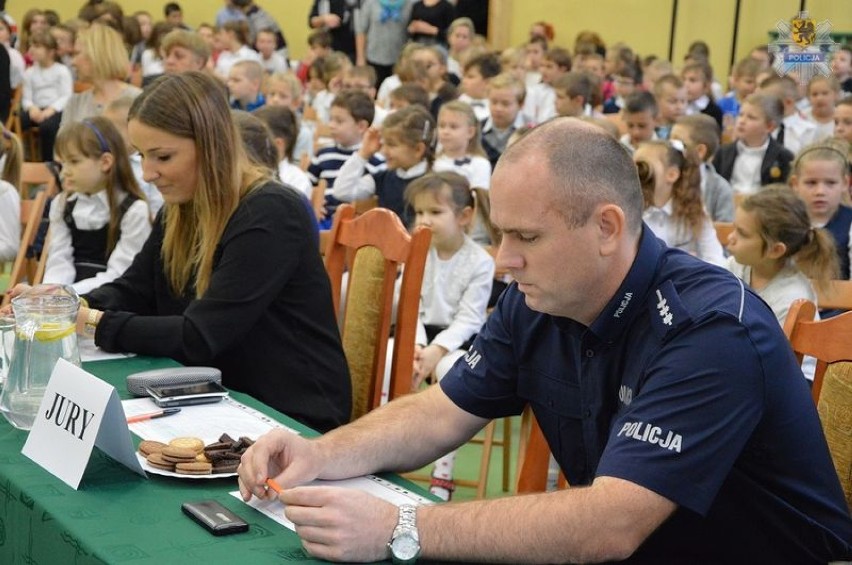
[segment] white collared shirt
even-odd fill
[[[688,103],[686,107],[685,114],[690,115],[700,113],[707,107],[710,101],[709,97],[706,95],[702,95],[702,96],[693,101]]]
[[[784,126],[785,130],[783,142],[783,146],[795,155],[799,153],[803,147],[815,142],[817,129],[813,123],[803,118],[799,113],[794,111],[794,113],[783,118],[782,122]],[[772,134],[773,139],[777,140],[780,131],[780,127],[774,130]]]
[[[691,229],[676,220],[673,216],[673,207],[671,198],[663,207],[649,206],[643,213],[643,220],[651,229],[657,237],[661,239],[670,247],[683,250],[709,263],[722,266],[725,262],[722,246],[718,239],[713,225],[709,218],[705,215],[700,236],[696,238]]]
[[[762,162],[769,144],[769,138],[759,147],[747,147],[741,141],[737,141],[737,149],[738,153],[733,166],[730,183],[735,193],[748,194],[752,194],[758,191],[761,185],[761,168]]]
[[[296,189],[304,194],[310,201],[312,197],[313,187],[308,175],[297,166],[285,159],[280,161],[278,170],[279,178],[282,182]]]
[[[352,202],[373,196],[376,192],[375,180],[372,174],[365,174],[367,162],[360,155],[358,151],[349,156],[340,169],[332,190],[332,195],[337,199],[343,202]],[[410,179],[417,178],[428,172],[428,164],[425,159],[408,169],[396,169],[392,172],[402,179]]]
[[[110,214],[106,191],[104,190],[92,195],[74,193],[69,196],[62,195],[55,200],[50,211],[50,244],[44,279],[44,283],[71,284],[80,295],[86,293],[121,276],[129,266],[147,239],[151,231],[151,222],[147,203],[141,199],[133,202],[124,215],[120,225],[120,237],[107,261],[107,269],[94,277],[75,282],[76,273],[71,231],[64,221],[65,206],[68,201],[78,200],[71,215],[78,230],[98,230],[109,222]],[[119,190],[116,199],[119,204],[128,195],[123,191]]]

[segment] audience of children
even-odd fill
[[[343,90],[359,90],[367,94],[371,99],[375,100],[377,92],[375,83],[376,79],[375,69],[368,65],[361,66],[348,66],[344,72],[341,86]],[[380,128],[389,111],[376,104],[373,121],[371,125]]]
[[[414,381],[415,388],[434,374],[439,380],[457,359],[463,355],[484,322],[495,270],[494,260],[489,253],[471,239],[466,233],[474,219],[476,209],[480,222],[488,222],[465,177],[451,172],[429,173],[413,182],[405,189],[405,201],[414,212],[414,225],[430,227],[432,234],[431,243],[425,266],[416,341]],[[445,500],[449,499],[454,489],[453,475],[455,451],[436,460],[430,492]]]
[[[56,155],[62,164],[61,179],[64,190],[52,204],[50,211],[50,244],[44,279],[46,283],[71,284],[78,293],[84,294],[123,275],[151,233],[151,217],[144,194],[140,191],[130,165],[124,139],[106,117],[94,117],[62,127],[56,139]]]
[[[38,138],[41,150],[41,161],[49,161],[53,159],[54,141],[61,122],[62,112],[73,94],[73,80],[70,69],[56,60],[56,41],[50,33],[46,31],[35,33],[29,40],[30,48],[29,52],[34,64],[25,71],[21,104],[21,115],[22,129],[38,128]]]
[[[411,181],[424,175],[431,169],[434,159],[435,121],[425,108],[415,105],[395,111],[387,117],[381,130],[370,128],[364,132],[361,147],[349,157],[340,169],[331,194],[340,201],[349,202],[377,195],[379,206],[395,212],[402,220],[404,225],[411,226],[412,212],[406,205],[403,197],[405,188]],[[387,170],[371,173],[366,168],[369,161],[380,150],[385,159]]]
[[[760,186],[787,181],[794,156],[770,135],[783,118],[783,104],[777,97],[765,94],[752,94],[743,101],[736,122],[734,130],[736,141],[723,145],[716,154],[713,164],[720,175],[729,181],[735,192],[748,194],[756,192]]]
[[[696,114],[689,116],[683,116],[677,120],[672,130],[670,140],[679,141],[689,150],[694,152],[700,161],[701,187],[701,195],[705,210],[713,222],[732,222],[734,214],[734,207],[733,190],[728,181],[718,174],[712,164],[712,160],[719,146],[720,136],[720,130],[718,125],[711,116],[703,114]]]
[[[745,198],[736,209],[733,229],[728,238],[727,248],[731,255],[725,267],[747,284],[770,306],[782,327],[792,302],[801,298],[817,302],[817,296],[809,278],[824,286],[832,279],[837,278],[838,264],[834,243],[830,234],[822,230],[812,228],[804,202],[786,185],[768,185],[761,191]]]
[[[849,165],[849,146],[845,142],[836,140],[813,144],[803,149],[795,161],[789,183],[806,205],[811,224],[815,228],[823,228],[831,234],[835,242],[839,263],[839,274],[842,279],[850,279],[850,264],[852,260],[852,209],[846,204],[851,180]]]
[[[228,75],[227,84],[232,108],[250,112],[265,105],[266,99],[261,91],[264,75],[264,69],[259,62],[252,60],[242,60],[232,65]]]
[[[638,70],[634,64],[629,63],[622,66],[613,77],[613,96],[604,102],[602,110],[603,114],[614,114],[619,112],[625,105],[627,97],[633,94],[636,90],[639,75]]]
[[[303,94],[302,85],[297,76],[291,72],[275,73],[266,78],[264,90],[267,106],[284,106],[289,108],[300,118],[299,133],[294,149],[293,158],[304,171],[314,154],[314,133],[315,129],[312,123],[302,118]]]
[[[701,113],[708,115],[714,119],[721,129],[723,122],[723,114],[721,109],[714,101],[710,90],[713,72],[709,64],[703,61],[696,61],[687,64],[682,68],[681,75],[686,92],[687,104],[685,111],[686,115]]]
[[[635,150],[633,157],[638,167],[645,205],[643,219],[656,235],[670,247],[682,249],[699,258],[721,266],[724,261],[724,254],[712,223],[704,209],[701,199],[699,161],[694,152],[687,150],[680,141],[646,141]]]
[[[146,47],[141,55],[140,62],[140,68],[143,87],[159,76],[164,73],[164,62],[162,56],[162,39],[170,32],[174,29],[180,29],[166,22],[157,22],[153,27],[146,42]]]
[[[598,115],[593,109],[592,102],[597,85],[595,77],[589,73],[572,71],[565,74],[557,79],[553,86],[555,97],[555,115],[571,117],[591,116]]]
[[[546,38],[540,36],[532,37],[525,47],[526,63],[527,72],[525,82],[528,89],[541,82],[541,76],[539,67],[548,48],[548,43]]]
[[[362,91],[350,90],[343,91],[336,96],[331,107],[329,126],[334,145],[319,149],[307,169],[308,176],[314,187],[314,195],[311,199],[314,205],[314,211],[322,229],[330,229],[334,213],[341,200],[335,196],[336,181],[344,163],[360,149],[362,141],[374,118],[374,105],[372,99]],[[370,175],[376,175],[385,169],[384,161],[371,153],[363,164],[363,170]]]
[[[572,62],[571,56],[565,48],[553,47],[544,54],[538,69],[541,76],[541,82],[528,88],[523,111],[525,116],[534,124],[539,124],[557,115],[555,85],[558,80],[571,70]]]
[[[258,31],[255,42],[255,47],[261,59],[260,61],[266,73],[271,74],[277,72],[286,72],[289,68],[288,60],[282,54],[276,50],[277,46],[277,37],[275,32],[270,29],[262,29]]]
[[[249,46],[249,27],[247,21],[230,21],[223,25],[217,33],[217,38],[222,48],[215,65],[215,73],[223,80],[227,80],[231,67],[237,62],[243,60],[250,60],[261,62],[261,56]]]

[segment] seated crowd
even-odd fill
[[[160,20],[144,10],[126,16],[118,3],[92,0],[64,23],[53,10],[28,10],[16,34],[10,18],[0,18],[0,40],[9,54],[10,87],[21,88],[20,131],[3,130],[0,190],[0,261],[13,261],[20,245],[20,172],[26,135],[38,149],[29,159],[54,163],[61,185],[49,205],[44,282],[72,285],[82,298],[77,330],[102,348],[221,368],[224,383],[326,434],[317,442],[270,433],[245,454],[239,475],[243,497],[270,496],[262,484],[274,476],[288,489],[281,496],[309,554],[337,561],[368,561],[398,555],[397,510],[371,499],[344,502],[338,493],[292,488],[315,478],[340,478],[377,471],[415,469],[434,462],[431,493],[446,501],[453,495],[455,450],[490,420],[533,408],[561,470],[575,489],[535,497],[417,509],[419,551],[431,558],[451,560],[600,561],[629,558],[707,562],[746,558],[803,562],[850,558],[852,524],[808,393],[809,370],[796,367],[780,332],[794,299],[810,299],[835,279],[849,279],[852,260],[852,46],[838,46],[828,75],[816,75],[806,84],[776,71],[765,45],[732,67],[727,93],[714,75],[706,42],[694,41],[682,63],[638,54],[626,43],[606,44],[598,33],[582,32],[571,46],[557,44],[553,25],[537,22],[524,45],[492,52],[470,18],[447,0],[362,1],[357,13],[347,2],[313,2],[307,56],[291,61],[280,25],[252,0],[228,0],[210,25],[188,28],[179,5],[169,1]],[[411,394],[349,424],[353,392],[317,234],[330,229],[340,204],[365,201],[394,212],[405,227],[427,226],[432,232],[422,289]],[[727,241],[719,241],[714,224],[732,224]]]

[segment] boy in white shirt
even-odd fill
[[[277,72],[285,72],[290,69],[287,61],[281,53],[276,51],[277,43],[277,37],[274,31],[267,29],[258,31],[255,43],[256,50],[261,56],[261,63],[265,72],[269,74]]]
[[[480,123],[486,120],[489,116],[489,110],[487,97],[489,81],[500,73],[501,67],[498,55],[491,53],[485,53],[469,60],[464,67],[464,74],[461,84],[462,95],[458,99],[471,105],[477,118]]]
[[[541,82],[529,88],[524,105],[524,115],[534,124],[539,124],[557,115],[556,108],[556,94],[554,88],[556,81],[571,70],[572,62],[570,54],[566,49],[555,47],[545,53],[539,67],[539,71],[541,75]]]

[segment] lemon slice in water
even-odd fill
[[[48,342],[62,339],[70,335],[75,332],[75,325],[71,324],[64,324],[57,322],[44,322],[35,333],[35,339],[42,342]]]

